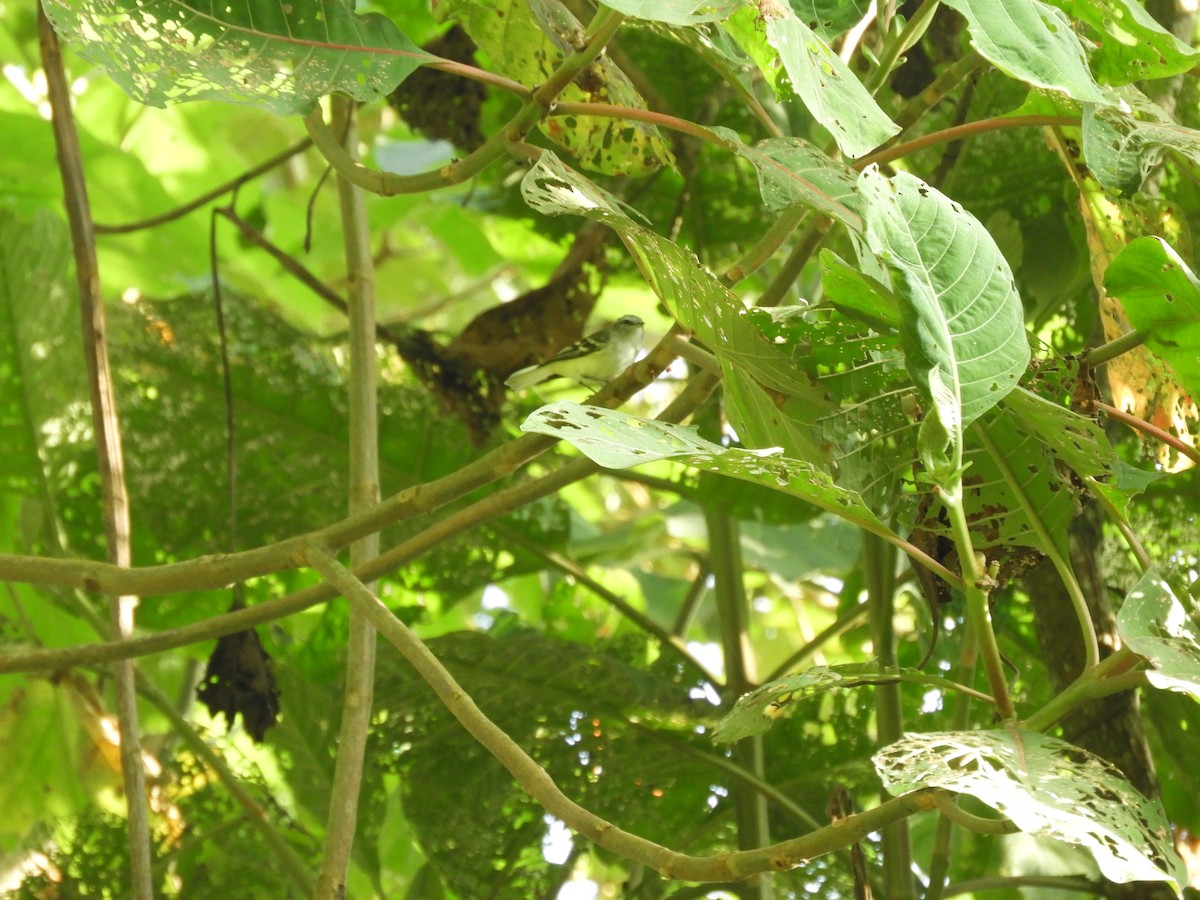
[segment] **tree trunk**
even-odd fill
[[[1139,791],[1148,797],[1156,797],[1160,789],[1145,735],[1136,692],[1127,692],[1096,700],[1062,721],[1063,738],[1113,763]],[[1063,689],[1081,673],[1084,659],[1077,623],[1066,591],[1052,564],[1046,560],[1027,575],[1024,583],[1032,600],[1038,640],[1056,692]],[[1110,654],[1118,644],[1115,616],[1099,566],[1101,535],[1098,506],[1091,506],[1073,521],[1071,532],[1071,563],[1086,598],[1097,633],[1102,658]],[[1176,894],[1163,883],[1105,884],[1105,896],[1111,900],[1166,900]]]

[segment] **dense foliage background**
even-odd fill
[[[697,897],[1171,896],[1199,877],[1200,641],[1194,597],[1200,281],[1193,275],[1200,161],[1194,8],[1133,0],[858,2],[476,0],[190,4],[174,0],[51,0],[0,5],[0,452],[0,879],[13,896],[334,897],[484,898]],[[557,380],[515,397],[503,379],[625,313],[646,320],[648,357],[601,394]]]

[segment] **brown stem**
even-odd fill
[[[64,204],[71,232],[82,321],[83,347],[88,368],[92,418],[102,490],[108,562],[116,568],[127,569],[131,563],[130,516],[116,403],[105,335],[105,317],[95,245],[95,236],[78,138],[72,113],[70,92],[57,36],[40,3],[38,7],[38,33],[52,116],[58,166],[63,184]],[[152,900],[151,842],[144,768],[139,737],[136,696],[136,671],[132,660],[123,660],[114,665],[121,763],[128,816],[128,834],[131,858],[131,892],[139,900]],[[112,632],[117,639],[127,639],[133,631],[136,597],[123,593],[108,597]]]

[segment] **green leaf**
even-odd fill
[[[1010,75],[1034,86],[1060,91],[1080,101],[1107,104],[1106,96],[1089,71],[1084,51],[1066,15],[1061,11],[1038,0],[1006,0],[1002,4],[991,0],[946,0],[946,4],[967,18],[972,44],[985,58]]]
[[[1030,351],[1023,325],[1023,310],[1010,268],[987,230],[958,204],[906,172],[887,179],[873,166],[860,176],[860,187],[866,203],[867,244],[885,263],[899,273],[903,306],[903,336],[908,370],[928,406],[921,430],[926,456],[937,455],[940,447],[961,448],[962,430],[1010,392],[1029,363]]]
[[[1085,750],[1035,732],[1020,730],[909,734],[875,754],[874,762],[885,787],[894,794],[932,786],[973,796],[1012,820],[1022,831],[1083,846],[1092,854],[1105,877],[1115,882],[1166,881],[1181,889],[1187,882],[1186,870],[1175,852],[1162,805],[1143,796],[1110,764]]]
[[[1162,238],[1142,237],[1132,241],[1115,257],[1104,275],[1105,291],[1119,299],[1131,323],[1146,336],[1146,343],[1153,351],[1167,361],[1188,392],[1195,396],[1200,395],[1200,281],[1181,257]]]
[[[570,443],[598,464],[622,468],[657,459],[673,458],[702,470],[766,486],[789,494],[881,534],[890,532],[855,492],[838,486],[824,470],[805,462],[775,455],[774,451],[727,449],[703,440],[678,426],[634,416],[620,411],[580,406],[563,401],[536,411],[522,426],[522,430],[551,435]],[[551,410],[550,415],[539,415],[545,410]]]
[[[531,88],[545,82],[584,34],[584,28],[558,0],[530,4],[527,0],[445,0],[437,5],[438,18],[457,20],[500,72]],[[582,167],[607,174],[643,175],[674,163],[673,154],[655,126],[618,118],[575,116],[547,118],[538,125],[545,135],[578,159]],[[647,105],[624,72],[606,56],[600,56],[588,70],[588,75],[567,86],[557,99],[564,102],[603,102],[645,110]]]
[[[686,26],[704,22],[719,21],[726,18],[742,5],[742,0],[606,0],[604,5],[630,17],[680,26]]]
[[[900,130],[876,103],[872,96],[845,63],[805,24],[789,9],[774,4],[769,11],[764,9],[767,40],[777,50],[782,65],[796,91],[813,117],[831,133],[842,151],[852,158],[860,157],[881,145]]]
[[[876,662],[816,667],[771,681],[742,696],[724,717],[713,732],[712,738],[715,743],[730,743],[769,730],[777,718],[795,713],[795,704],[830,691],[877,684],[883,681],[890,683],[897,681],[898,670],[883,668]]]
[[[733,130],[718,126],[709,129],[727,140],[726,148],[746,159],[755,166],[759,179],[760,191],[767,208],[775,211],[803,205],[836,219],[856,233],[863,229],[857,192],[857,173],[847,166],[834,160],[810,143],[800,138],[773,138],[761,141],[751,147],[744,144]]]
[[[789,4],[797,17],[804,22],[823,40],[828,42],[844,33],[864,18],[870,6],[869,0],[788,0]]]
[[[1126,644],[1133,650],[1147,659],[1153,667],[1147,673],[1148,680],[1156,687],[1187,693],[1200,701],[1200,628],[1189,612],[1176,596],[1169,584],[1152,569],[1144,574],[1125,599],[1118,614],[1118,630]]]
[[[418,48],[387,18],[378,14],[357,15],[342,1],[295,0],[291,2],[244,0],[202,6],[180,0],[50,0],[44,6],[57,31],[84,58],[98,65],[135,100],[153,106],[202,99],[251,104],[281,115],[308,113],[322,95],[341,91],[360,101],[371,101],[385,95],[431,56]]]
[[[1091,64],[1098,77],[1108,84],[1122,84],[1176,75],[1191,69],[1200,54],[1166,30],[1136,0],[1054,0],[1055,5],[1071,17],[1088,25],[1095,36]]]
[[[666,458],[724,453],[725,448],[699,437],[695,428],[648,420],[618,411],[564,401],[558,401],[535,410],[521,426],[521,431],[545,434],[566,439],[598,465],[618,469]]]
[[[821,269],[821,283],[825,290],[827,302],[848,317],[866,324],[881,334],[899,331],[901,319],[896,300],[889,290],[843,260],[829,249],[822,249],[819,258]]]
[[[0,209],[0,386],[0,481],[0,490],[28,497],[41,497],[44,490],[43,467],[62,454],[47,446],[47,427],[51,433],[67,425],[62,411],[81,402],[86,395],[86,376],[79,348],[79,315],[64,278],[69,270],[68,234],[63,222],[45,211],[30,220]],[[49,484],[58,483],[58,478],[50,477]]]

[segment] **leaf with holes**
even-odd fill
[[[763,450],[728,449],[698,437],[693,430],[668,423],[645,419],[619,411],[559,401],[535,411],[521,426],[523,431],[546,434],[570,443],[598,464],[612,468],[623,468],[660,459],[672,458],[705,471],[764,486],[793,496],[883,536],[893,534],[866,505],[858,494],[836,484],[824,470],[802,461],[779,456],[777,449]]]
[[[731,743],[769,730],[779,717],[793,714],[797,703],[830,691],[897,681],[898,671],[882,669],[877,663],[856,663],[833,666],[819,666],[769,682],[742,696],[716,727],[712,736],[714,743]]]
[[[362,102],[376,99],[390,92],[419,65],[434,58],[417,47],[387,18],[378,14],[356,15],[345,2],[231,0],[228,4],[197,4],[180,0],[49,0],[43,5],[57,32],[84,58],[98,65],[135,100],[153,106],[202,99],[251,104],[280,115],[307,113],[322,95],[341,91]]]
[[[1056,5],[1069,16],[1089,26],[1094,36],[1090,58],[1091,68],[1100,80],[1108,84],[1121,84],[1158,78],[1165,78],[1188,71],[1195,65],[1200,52],[1178,39],[1155,20],[1142,3],[1132,0],[1057,0]]]
[[[951,480],[959,473],[945,470],[944,459],[955,460],[961,455],[963,429],[1002,400],[1016,385],[1029,363],[1030,349],[1023,325],[1023,310],[1010,267],[986,229],[961,206],[913,176],[902,172],[888,180],[874,165],[860,175],[860,189],[864,197],[868,247],[899,276],[898,295],[902,302],[902,336],[908,369],[926,406],[921,435],[922,455],[929,470]]]
[[[1113,260],[1105,274],[1105,290],[1119,299],[1130,321],[1146,338],[1147,346],[1168,362],[1181,382],[1193,396],[1200,396],[1200,282],[1185,261],[1163,239],[1156,237],[1141,237],[1130,242]]]
[[[1023,831],[1087,848],[1105,877],[1116,882],[1167,881],[1180,890],[1187,881],[1186,871],[1173,847],[1171,830],[1160,803],[1143,797],[1109,762],[1070,744],[1029,730],[906,734],[901,740],[879,751],[872,759],[885,787],[894,794],[933,786],[973,796],[1012,820]]]
[[[608,468],[620,469],[661,459],[700,455],[710,456],[725,453],[725,448],[699,437],[694,428],[650,420],[613,410],[563,401],[559,401],[535,410],[521,426],[521,431],[545,434],[568,441],[593,461]]]
[[[825,43],[783,3],[762,4],[767,40],[778,52],[780,61],[794,88],[813,117],[830,132],[843,152],[854,159],[881,145],[900,130],[887,116],[851,70]]]
[[[558,0],[443,0],[435,6],[439,19],[456,19],[500,72],[532,89],[545,82],[583,36],[586,30]],[[641,176],[673,163],[673,155],[657,129],[644,123],[608,117],[572,116],[548,117],[538,124],[545,135],[578,159],[582,167],[607,174]],[[560,102],[602,102],[645,110],[646,103],[622,70],[606,56],[601,56],[557,97]]]
[[[1188,693],[1200,701],[1200,630],[1194,617],[1196,613],[1194,605],[1190,615],[1168,584],[1153,570],[1149,570],[1129,593],[1118,614],[1118,628],[1122,638],[1130,648],[1147,659],[1153,667],[1147,673],[1148,680],[1156,687]]]
[[[725,147],[753,164],[758,174],[761,195],[767,208],[776,211],[802,205],[827,215],[841,222],[854,232],[860,232],[863,226],[857,193],[857,174],[847,166],[832,159],[813,145],[801,138],[785,137],[763,140],[752,146],[742,143],[735,131],[720,126],[709,129],[726,140]]]

